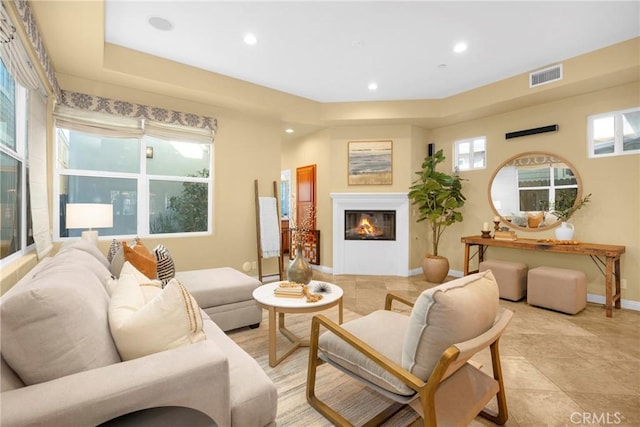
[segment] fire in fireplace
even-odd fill
[[[345,210],[345,240],[396,240],[396,212],[393,210]]]

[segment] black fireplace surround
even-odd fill
[[[345,240],[363,240],[386,241],[396,241],[396,210],[345,210],[345,228],[344,232]]]

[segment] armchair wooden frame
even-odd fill
[[[396,402],[366,422],[364,426],[378,426],[408,404],[423,418],[425,427],[436,427],[439,420],[441,425],[467,425],[478,413],[496,424],[502,425],[506,423],[508,416],[499,352],[499,338],[514,314],[506,309],[490,329],[481,335],[465,342],[452,345],[445,350],[426,382],[375,350],[375,349],[323,315],[315,315],[312,320],[310,342],[306,395],[308,403],[336,426],[352,426],[350,422],[316,396],[315,391],[317,367],[326,362],[355,378]],[[320,355],[318,344],[321,326],[330,331],[414,390],[415,394],[411,396],[403,396],[392,393],[355,375]],[[473,355],[489,346],[492,361],[493,379],[468,362]],[[413,308],[413,302],[402,296],[394,293],[388,293],[385,300],[385,310],[391,310],[394,299]],[[462,419],[457,401],[454,406],[449,406],[451,401],[471,399],[471,415]],[[484,406],[496,395],[498,412],[492,411]],[[468,389],[477,388],[466,393],[459,393],[461,386]]]

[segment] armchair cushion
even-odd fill
[[[489,270],[460,278],[424,291],[418,298],[411,313],[402,352],[402,367],[424,380],[428,378],[444,351],[451,345],[468,340],[483,333],[492,327],[497,313],[499,297],[498,287],[494,277]]]
[[[400,366],[405,331],[409,320],[408,316],[392,311],[378,310],[363,317],[344,323],[342,327]],[[332,333],[327,331],[319,337],[318,345],[321,352],[334,363],[378,386],[393,393],[408,396],[415,394],[413,390],[386,370],[359,351]]]

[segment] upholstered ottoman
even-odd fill
[[[528,304],[546,308],[570,314],[575,314],[586,308],[586,297],[587,293],[586,276],[583,272],[574,270],[542,266],[529,270],[528,275],[528,287],[527,300]]]
[[[260,281],[232,268],[224,267],[218,268],[176,272],[175,277],[189,290],[200,306],[223,331],[249,326],[256,327],[262,321],[262,309],[258,307],[252,295],[254,289],[262,285]]]
[[[482,272],[487,270],[491,270],[495,278],[498,285],[500,298],[506,299],[514,301],[518,301],[525,297],[527,290],[527,276],[528,268],[526,264],[518,262],[512,262],[492,259],[483,261],[479,265],[479,271]]]

